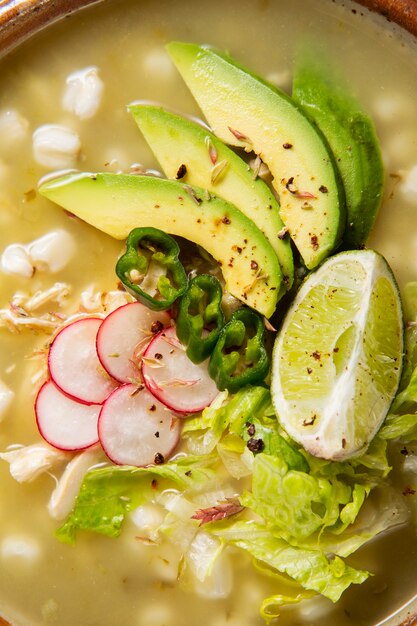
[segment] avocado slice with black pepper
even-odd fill
[[[359,248],[366,240],[374,224],[382,199],[384,176],[384,170],[379,145],[372,120],[361,107],[329,65],[323,62],[317,54],[312,55],[310,47],[308,51],[300,55],[294,75],[292,96],[302,107],[326,137],[334,155],[344,186],[346,196],[347,224],[343,239],[343,246],[347,248]]]
[[[266,317],[270,317],[275,310],[279,295],[283,290],[281,269],[276,255],[270,243],[256,225],[233,205],[215,196],[208,197],[205,190],[175,181],[146,176],[104,173],[72,173],[44,183],[39,189],[39,193],[90,224],[117,239],[125,239],[133,228],[153,226],[173,235],[177,235],[194,242],[209,252],[221,268],[227,289],[231,294]]]
[[[144,103],[135,103],[129,106],[130,111],[167,177],[179,179],[184,182],[201,187],[232,203],[257,225],[267,238],[277,254],[282,270],[284,284],[288,290],[292,287],[294,275],[294,265],[290,240],[279,214],[279,205],[274,195],[266,183],[257,176],[257,172],[251,169],[248,164],[205,127],[195,122],[157,106]]]
[[[273,184],[278,193],[280,202],[280,215],[301,255],[306,266],[310,269],[315,267],[339,245],[345,224],[344,191],[331,151],[323,135],[310,121],[299,105],[282,92],[239,65],[232,59],[212,49],[188,43],[171,42],[167,47],[169,53],[216,135],[227,143],[255,152],[268,166],[274,179]]]

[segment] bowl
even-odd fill
[[[0,2],[0,48],[3,55],[10,53],[20,54],[20,50],[26,50],[25,46],[30,45],[31,38],[38,34],[38,41],[43,42],[42,37],[47,36],[48,28],[56,23],[60,36],[65,37],[65,19],[71,24],[72,14],[79,11],[79,26],[84,28],[82,17],[84,11],[88,22],[88,12],[95,9],[88,5],[96,5],[98,10],[103,2],[92,0],[63,0],[59,2],[52,0],[23,0],[16,2]],[[405,46],[412,46],[411,34],[417,36],[417,6],[413,0],[361,0],[357,2],[348,4],[348,9],[339,3],[340,10],[349,10],[360,23],[369,21],[378,29],[386,34],[388,41],[391,37],[404,41]],[[398,590],[398,597],[395,604],[395,614],[382,616],[377,623],[383,626],[412,626],[417,623],[417,600],[411,600],[406,603]],[[92,247],[97,246],[97,253],[90,256],[86,265],[86,272],[93,262],[101,262],[102,254],[100,239],[92,236],[89,242]],[[36,212],[31,214],[30,193],[23,204],[19,205],[21,212],[27,214],[30,224],[35,226],[38,216]],[[49,588],[50,597],[45,597],[43,618],[46,622],[54,616],[53,594]],[[121,126],[113,131],[111,138],[116,146],[119,132],[121,137],[126,137],[128,130],[118,117],[117,122]],[[168,70],[158,65],[162,59],[155,57],[149,60],[148,73]],[[89,557],[82,557],[86,560],[72,565],[87,578]],[[161,19],[160,30],[155,37],[164,38],[170,26]],[[38,98],[42,88],[33,75],[32,90]],[[109,110],[104,118],[110,126],[116,114],[115,110]],[[266,11],[272,2],[259,0],[259,12]],[[39,108],[34,117],[40,124],[45,122],[43,111]],[[126,49],[126,65],[134,66],[135,60]],[[104,576],[111,565],[107,562],[98,564]],[[90,604],[86,605],[86,612],[94,613],[93,603],[98,600],[92,597]],[[178,102],[186,100],[185,90],[178,89]],[[94,126],[98,145],[101,141],[99,126]],[[227,30],[223,29],[218,38],[224,41],[227,37]],[[114,66],[111,49],[108,56],[109,68]],[[163,619],[162,608],[160,614],[154,613],[154,620]],[[47,488],[44,482],[41,488],[46,499]],[[154,85],[151,91],[158,96],[158,86]],[[169,578],[165,583],[167,590],[173,583]],[[128,586],[133,583],[124,579],[120,584]],[[86,157],[94,165],[94,158],[88,153]],[[25,493],[30,495],[30,485],[24,487]],[[277,76],[276,80],[285,82],[285,76]],[[29,178],[34,175],[29,172],[24,174]],[[117,90],[117,76],[115,76],[115,90]],[[244,55],[244,46],[238,51]],[[6,349],[11,348],[11,343],[7,342]],[[246,591],[249,597],[251,591],[248,587]],[[59,558],[63,558],[65,552],[61,552]],[[229,14],[226,21],[234,18]],[[95,64],[95,59],[91,58],[91,64]],[[144,622],[137,622],[142,626],[146,626]],[[116,156],[123,162],[123,156]],[[94,586],[92,586],[92,596],[94,596]],[[27,394],[29,388],[23,388]],[[209,613],[209,604],[205,608]],[[110,8],[110,1],[105,4]],[[21,59],[25,59],[23,51]],[[30,227],[25,235],[29,235]],[[147,3],[149,8],[153,3]],[[387,20],[393,24],[387,25]],[[132,99],[135,94],[132,89]],[[306,615],[305,620],[311,619]],[[81,123],[88,125],[87,121]],[[198,114],[196,110],[191,112]],[[31,191],[31,186],[27,191]]]

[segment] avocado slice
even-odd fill
[[[293,97],[302,107],[326,137],[334,155],[343,181],[346,196],[347,224],[343,239],[343,245],[347,248],[357,248],[364,244],[374,224],[382,199],[384,176],[384,170],[379,146],[374,127],[373,122],[334,74],[328,64],[317,60],[317,55],[313,55],[309,47],[308,54],[304,53],[297,64],[293,84]]]
[[[173,42],[167,45],[168,51],[207,119],[215,134],[226,142],[256,152],[268,166],[274,178],[273,184],[279,194],[280,204],[280,214],[307,267],[314,268],[339,245],[345,224],[344,199],[343,188],[329,148],[324,138],[309,120],[300,107],[285,94],[243,68],[224,55],[214,50],[193,44]]]
[[[220,266],[226,283],[226,289],[234,296],[267,317],[273,315],[282,285],[282,274],[276,254],[268,241],[254,223],[235,207],[222,199],[212,196],[208,200],[203,189],[194,188],[176,181],[136,175],[101,173],[73,173],[44,183],[39,189],[39,193],[73,213],[83,220],[117,239],[124,239],[134,227],[155,226],[171,234],[181,236],[205,248]]]
[[[251,169],[244,161],[206,128],[190,120],[154,105],[135,103],[128,108],[168,178],[179,178],[184,182],[204,188],[232,203],[257,225],[270,242],[277,255],[282,269],[284,286],[289,290],[293,284],[294,266],[290,240],[285,234],[284,225],[279,215],[279,205],[270,189]]]

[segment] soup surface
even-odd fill
[[[125,106],[136,99],[155,101],[182,112],[200,115],[195,103],[163,48],[166,41],[180,40],[211,44],[227,50],[237,59],[284,89],[290,90],[293,59],[300,45],[312,39],[345,77],[351,89],[375,121],[386,168],[385,200],[368,244],[384,254],[394,271],[400,287],[417,278],[417,175],[411,173],[417,166],[417,126],[415,113],[417,74],[417,53],[412,42],[346,2],[303,0],[238,0],[202,2],[105,1],[47,28],[0,62],[0,112],[15,111],[25,120],[22,131],[12,139],[5,130],[0,146],[0,253],[11,243],[26,243],[62,227],[75,239],[76,251],[70,262],[59,272],[38,271],[30,278],[0,274],[0,308],[6,308],[17,290],[29,295],[60,282],[71,286],[58,313],[71,314],[78,310],[82,292],[106,292],[117,288],[114,266],[123,244],[74,219],[36,194],[38,180],[49,171],[33,160],[32,133],[43,124],[62,124],[79,133],[82,149],[77,168],[88,171],[128,171],[134,163],[149,168],[158,166]],[[185,591],[177,583],[172,547],[155,548],[139,541],[134,523],[128,521],[120,538],[113,540],[97,535],[80,533],[75,547],[62,544],[53,536],[58,523],[50,518],[46,506],[55,482],[51,474],[42,475],[32,483],[17,484],[10,475],[8,463],[1,463],[0,552],[0,613],[17,625],[184,626],[255,626],[263,623],[257,610],[262,599],[275,591],[274,580],[259,574],[245,555],[231,551],[233,590],[226,599],[213,599]],[[390,532],[353,556],[349,562],[376,574],[363,585],[348,590],[336,606],[324,599],[308,601],[295,608],[283,608],[279,623],[285,625],[372,626],[414,595],[417,576],[417,540],[412,524]],[[7,326],[0,329],[0,377],[16,394],[0,430],[0,448],[39,441],[33,410],[43,346],[49,337],[41,332],[11,332]],[[104,86],[100,107],[91,119],[81,120],[61,107],[67,75],[89,66],[97,67]],[[405,457],[394,446],[390,461],[399,467]],[[392,473],[400,493],[406,488],[403,475]],[[402,497],[408,506],[414,495]]]

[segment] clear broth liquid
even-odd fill
[[[292,62],[299,45],[312,37],[345,77],[352,90],[375,119],[385,159],[387,175],[384,203],[369,244],[384,254],[392,266],[400,285],[417,278],[417,199],[401,192],[401,178],[417,161],[417,124],[415,114],[417,75],[417,52],[411,41],[396,36],[382,23],[347,3],[307,0],[213,0],[209,3],[160,1],[108,0],[61,21],[28,41],[0,62],[0,110],[16,109],[30,122],[28,137],[15,145],[0,145],[0,251],[12,242],[27,242],[61,226],[73,234],[78,246],[76,258],[56,276],[38,271],[31,280],[0,274],[0,307],[6,307],[16,290],[31,292],[50,287],[57,279],[73,286],[65,313],[77,311],[80,294],[92,283],[97,291],[116,288],[114,265],[123,245],[68,216],[32,192],[45,170],[34,162],[31,149],[31,132],[44,123],[63,123],[79,132],[83,148],[80,170],[128,169],[133,162],[156,168],[157,164],[125,108],[134,99],[153,100],[190,115],[199,113],[190,94],[164,52],[164,43],[173,39],[208,43],[225,49],[253,70],[290,88]],[[57,524],[48,517],[46,505],[55,483],[50,475],[43,475],[33,483],[20,485],[11,478],[7,464],[1,463],[0,551],[0,613],[17,625],[102,626],[261,626],[258,607],[264,597],[277,591],[273,579],[262,578],[243,555],[234,552],[234,591],[228,599],[215,601],[196,597],[180,588],[168,573],[170,555],[138,542],[133,524],[128,523],[117,541],[94,535],[80,534],[75,547],[60,544],[53,536]],[[411,526],[394,531],[352,556],[350,563],[376,573],[363,586],[349,589],[337,605],[321,599],[314,612],[301,608],[282,609],[281,625],[368,626],[375,624],[414,595],[417,576],[417,539]],[[45,344],[47,336],[24,332],[16,335],[0,328],[0,376],[16,393],[16,398],[0,429],[0,449],[16,443],[29,444],[39,440],[32,407],[36,389],[30,380],[37,365],[27,357]],[[67,74],[90,65],[98,66],[105,90],[101,107],[93,120],[82,121],[64,112],[60,104]],[[10,557],[1,550],[2,543],[11,535],[29,538],[40,548],[36,562]],[[393,464],[401,460],[400,450],[392,450]]]

